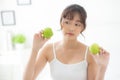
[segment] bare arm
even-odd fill
[[[90,53],[89,52],[88,63],[89,61],[88,70],[88,80],[104,80],[106,70],[108,65],[109,59],[109,53],[101,48],[101,50],[99,54],[100,55],[93,55]]]
[[[100,68],[99,71],[98,76],[98,80],[104,80],[106,69],[107,68]]]
[[[101,49],[99,57],[98,56],[94,56],[97,58],[100,68],[98,78],[98,80],[104,80],[105,75],[109,61],[110,56],[109,52],[108,52],[102,48]]]
[[[32,53],[26,67],[26,71],[25,69],[23,80],[34,80],[32,78],[34,70],[36,58],[37,56],[37,52],[36,51],[32,51]]]
[[[34,73],[32,79],[33,80],[35,80],[40,72],[42,71],[48,61],[47,55],[50,49],[49,44],[47,45],[42,49],[41,48],[40,54],[37,59],[35,63],[34,69]]]
[[[44,64],[45,65],[47,61],[46,62],[46,58],[43,54],[44,52],[40,55],[40,59],[38,61],[37,58],[39,50],[40,49],[41,49],[43,45],[44,45],[47,40],[47,39],[42,38],[42,34],[40,33],[38,33],[34,35],[33,43],[31,55],[29,59],[28,64],[26,66],[25,72],[24,73],[23,80],[34,80],[36,76],[35,76],[37,72],[38,74],[37,70],[38,62],[42,62],[41,65],[41,70],[42,68],[43,66],[44,68]]]
[[[100,71],[99,67],[94,59],[94,57],[90,54],[89,53],[88,64],[88,78],[87,76],[88,79],[86,80],[98,80],[98,79],[99,69]]]

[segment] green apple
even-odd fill
[[[43,33],[42,34],[44,38],[48,38],[47,39],[52,37],[53,36],[53,32],[51,28],[49,27],[47,27],[43,29]]]
[[[91,53],[96,55],[97,54],[100,52],[100,48],[98,44],[97,43],[93,43],[89,48],[89,49]]]

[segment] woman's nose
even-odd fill
[[[72,25],[70,25],[70,29],[69,29],[72,33],[74,30],[74,26]]]

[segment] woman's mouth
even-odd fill
[[[75,34],[69,32],[65,34],[72,36]]]

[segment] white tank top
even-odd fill
[[[54,43],[53,46],[53,50],[54,58],[50,63],[50,69],[51,75],[53,80],[87,80],[87,68],[88,64],[86,59],[88,51],[88,47],[86,48],[85,57],[84,55],[84,60],[78,63],[70,64],[65,64],[59,61],[56,57],[55,48],[54,47]]]

